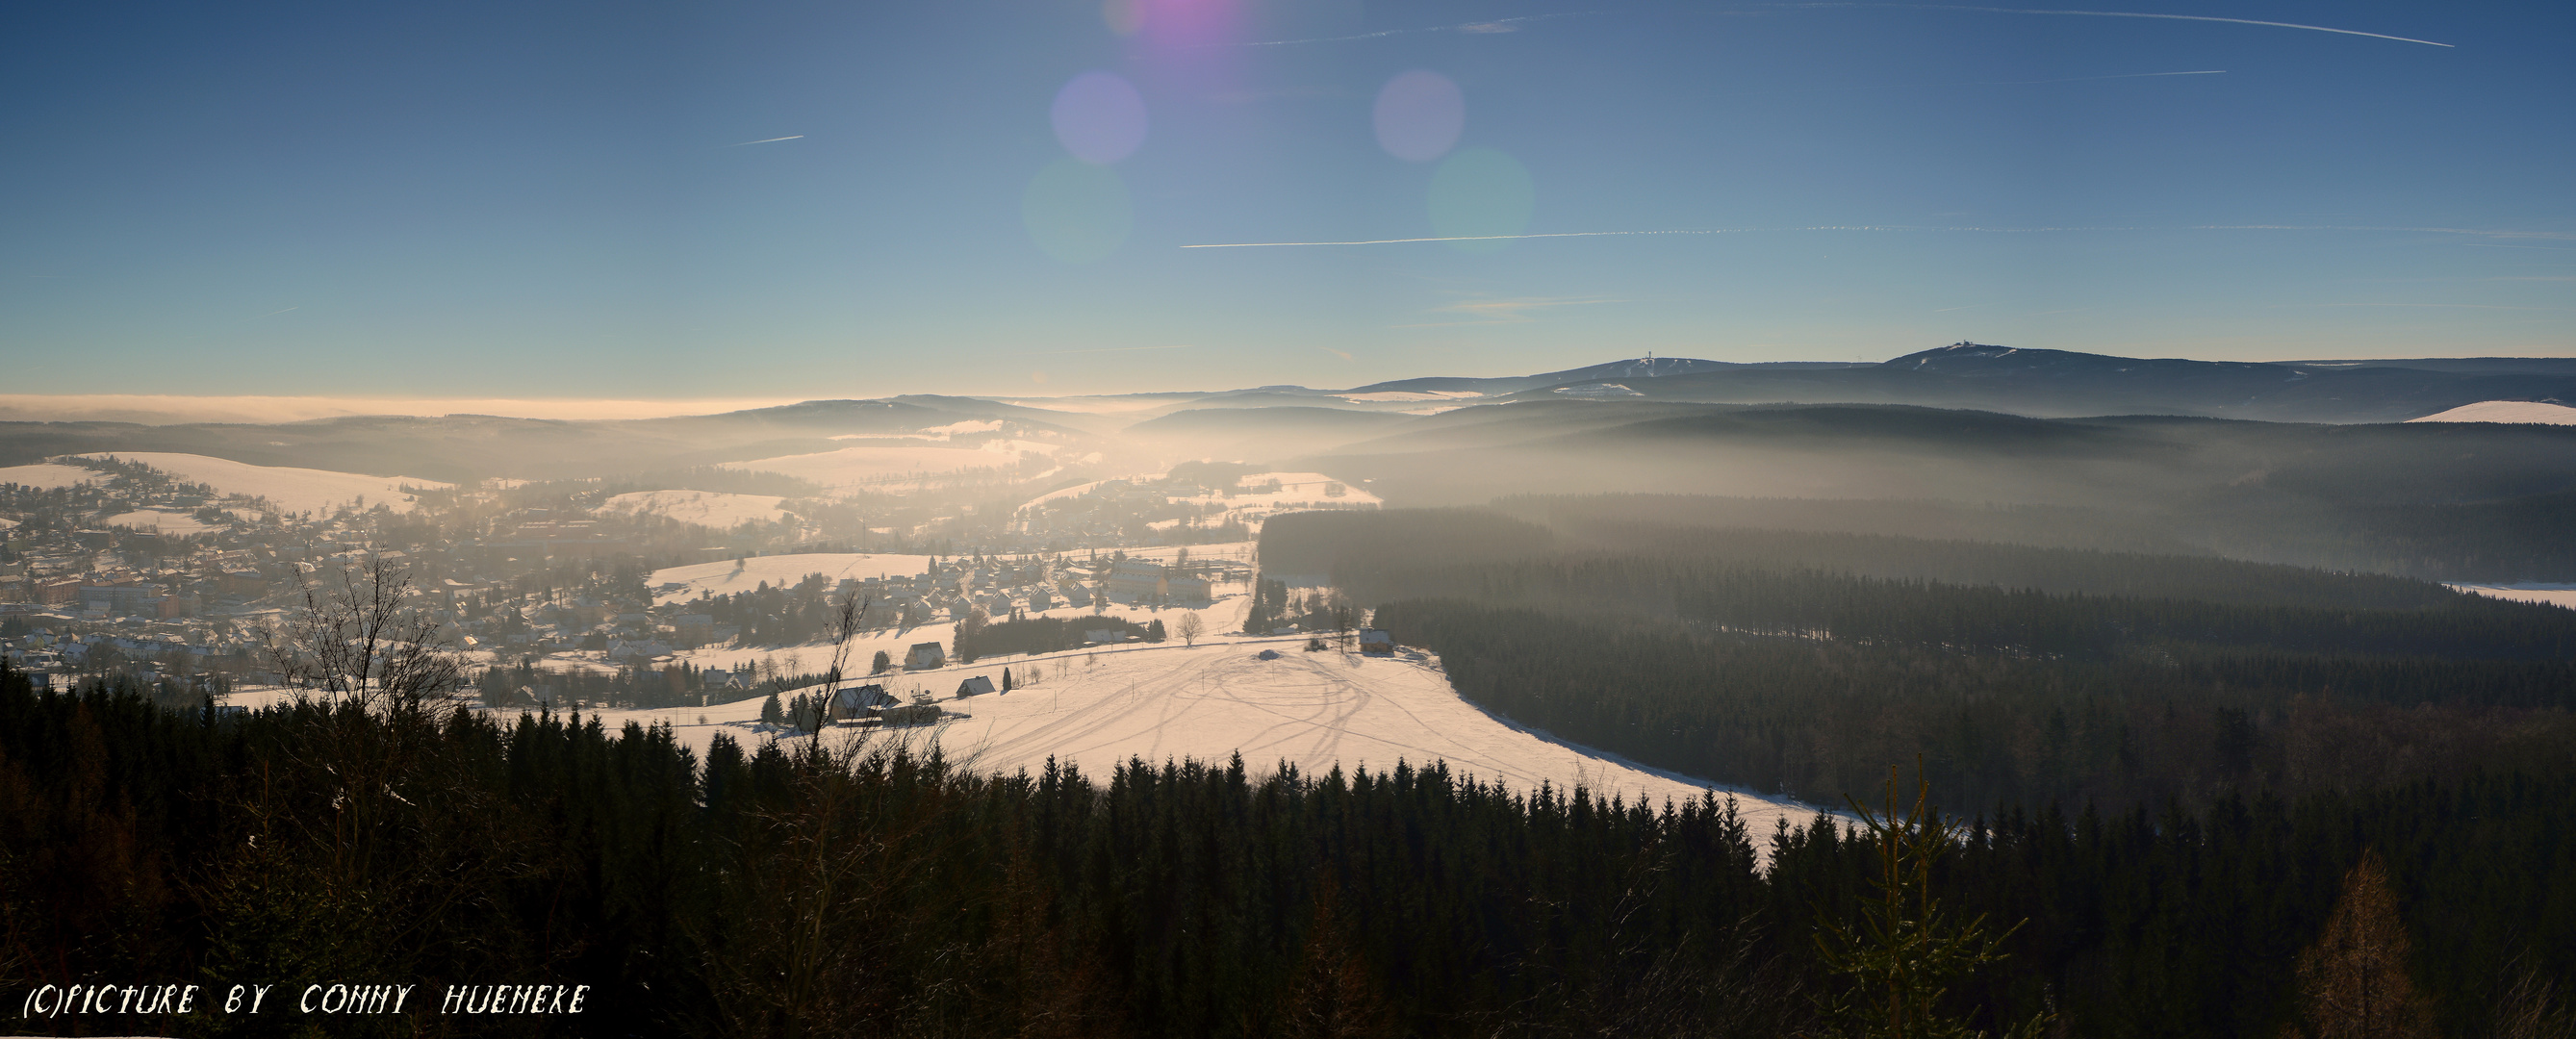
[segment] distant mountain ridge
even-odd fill
[[[968,421],[1009,422],[1019,435],[1088,442],[1114,455],[1130,430],[1166,452],[1176,442],[1278,453],[1317,451],[1398,433],[1403,420],[1442,411],[1503,412],[1486,404],[1536,405],[1585,427],[1639,421],[1661,405],[1894,405],[2054,418],[2137,415],[2334,424],[2401,423],[2487,402],[2576,403],[2576,358],[2439,358],[2248,362],[2145,358],[1964,342],[1872,362],[1738,363],[1686,357],[1637,357],[1514,377],[1420,377],[1334,390],[1280,384],[1211,392],[1119,394],[1115,405],[942,395],[820,400],[719,414],[646,419],[568,421],[472,416],[355,416],[276,424],[226,423],[0,422],[0,464],[36,461],[55,454],[118,452],[200,453],[242,462],[463,480],[494,474],[546,478],[675,466],[683,467],[842,449],[856,437],[896,435]],[[1440,429],[1472,429],[1478,422],[1463,415]]]
[[[1868,403],[1990,410],[2043,417],[2156,414],[2298,422],[2351,423],[2401,422],[2488,400],[2576,401],[2576,359],[2460,359],[2441,367],[2409,367],[2391,361],[2240,362],[2118,356],[1965,342],[1903,355],[1881,363],[1825,366],[1721,366],[1623,383],[1644,398],[1705,403]],[[1515,390],[1504,399],[1536,399],[1564,386],[1597,381],[1600,375],[1569,375],[1552,383]]]
[[[1504,394],[1565,384],[1629,378],[1652,378],[1740,370],[1812,370],[1869,367],[1869,362],[1728,362],[1703,359],[1650,356],[1602,363],[1565,370],[1518,377],[1428,377],[1381,382],[1353,388],[1343,393],[1476,391],[1491,395]]]

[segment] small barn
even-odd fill
[[[993,693],[996,687],[991,677],[978,675],[965,679],[959,687],[955,695],[960,699],[979,695]]]
[[[1368,655],[1392,655],[1395,651],[1395,644],[1390,633],[1377,629],[1361,629],[1358,638],[1361,653]]]
[[[911,670],[935,669],[946,666],[945,655],[942,645],[936,641],[912,644],[907,651],[904,667]]]

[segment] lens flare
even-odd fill
[[[1102,0],[1102,20],[1112,32],[1122,37],[1133,35],[1142,24],[1144,13],[1144,0]]]
[[[1529,225],[1534,205],[1534,184],[1527,170],[1511,156],[1490,148],[1469,148],[1452,155],[1435,169],[1429,187],[1429,219],[1436,235],[1443,237],[1507,236],[1522,234]],[[1493,252],[1508,247],[1512,240],[1506,239],[1448,242],[1449,247],[1471,253]]]
[[[1243,0],[1137,0],[1141,9],[1138,19],[1146,37],[1168,57],[1180,56],[1195,48],[1221,47],[1241,39],[1244,20]]]
[[[1075,77],[1059,90],[1051,107],[1050,118],[1056,137],[1070,154],[1085,162],[1102,165],[1112,164],[1127,158],[1143,143],[1148,131],[1148,117],[1142,97],[1128,81],[1110,72],[1092,71]]]
[[[1396,76],[1381,89],[1374,106],[1373,119],[1377,141],[1387,152],[1408,162],[1426,162],[1438,158],[1455,146],[1463,130],[1464,106],[1462,90],[1450,79],[1435,72],[1415,70]]]
[[[1022,202],[1024,223],[1033,242],[1055,259],[1070,264],[1089,264],[1108,257],[1122,245],[1132,229],[1133,212],[1130,195],[1118,174],[1109,167],[1060,158],[1041,170],[1026,188]]]

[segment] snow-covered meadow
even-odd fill
[[[104,526],[156,530],[163,534],[184,535],[198,535],[218,529],[198,519],[190,512],[167,509],[146,508],[104,516],[98,521]]]
[[[1545,784],[1654,803],[1733,793],[1760,830],[1778,815],[1800,824],[1818,814],[1812,808],[1704,782],[1563,742],[1488,714],[1455,695],[1437,658],[1419,652],[1372,658],[1335,650],[1307,652],[1304,638],[1216,636],[1186,647],[1179,641],[1009,657],[874,678],[901,699],[927,690],[949,715],[943,722],[871,732],[846,726],[829,729],[819,738],[896,740],[921,749],[935,744],[946,757],[992,773],[1038,772],[1051,757],[1099,778],[1130,759],[1225,761],[1237,753],[1257,773],[1289,763],[1306,773],[1446,762],[1451,771],[1527,791]],[[763,696],[700,708],[599,711],[603,724],[670,724],[677,738],[703,754],[720,731],[748,743],[794,736],[758,722]],[[1011,693],[955,698],[960,683],[977,675],[999,682],[1006,667],[1020,687]]]
[[[0,484],[16,484],[24,487],[55,489],[105,481],[105,474],[83,467],[54,463],[34,464],[0,467]]]
[[[820,573],[835,581],[844,578],[861,579],[892,575],[913,576],[926,572],[930,561],[928,556],[854,553],[802,553],[752,557],[655,570],[646,580],[657,605],[699,598],[702,594],[721,597],[754,590],[764,583],[772,587],[796,585],[809,575]]]
[[[2498,400],[2477,402],[2407,421],[2421,423],[2448,423],[2471,422],[2576,425],[2576,408],[2547,402]]]
[[[777,522],[787,517],[779,510],[785,499],[779,496],[749,495],[689,490],[658,490],[614,495],[601,504],[599,511],[616,514],[648,514],[726,531],[749,522]]]
[[[322,512],[363,499],[371,505],[382,502],[396,511],[410,511],[418,507],[405,488],[448,489],[449,483],[406,476],[385,477],[307,468],[260,466],[200,455],[179,453],[140,452],[115,454],[120,460],[148,465],[183,481],[207,485],[220,495],[245,495],[266,498],[277,508],[289,512]],[[95,479],[97,474],[82,470],[84,474]]]
[[[2527,583],[2512,584],[2450,584],[2456,590],[2503,599],[2576,608],[2576,583]]]

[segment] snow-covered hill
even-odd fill
[[[197,535],[219,529],[198,519],[190,512],[165,509],[141,509],[102,517],[99,521],[102,526],[157,530],[162,534],[183,535]]]
[[[882,575],[918,575],[928,570],[929,556],[841,553],[805,553],[754,557],[739,561],[729,560],[661,569],[652,573],[646,581],[658,604],[698,598],[702,593],[721,596],[754,590],[764,582],[771,586],[794,585],[810,574],[821,573],[832,579],[876,577]]]
[[[601,511],[613,513],[640,513],[657,515],[678,521],[727,530],[748,522],[777,522],[785,516],[778,510],[785,499],[777,496],[749,495],[689,490],[659,490],[615,495],[601,504]]]
[[[364,499],[369,506],[382,502],[396,511],[410,511],[418,506],[403,488],[448,489],[449,483],[406,476],[385,477],[307,468],[259,466],[196,454],[143,452],[115,454],[119,459],[151,466],[183,481],[207,485],[223,496],[238,494],[267,498],[275,507],[288,512],[324,512],[336,506]]]
[[[0,467],[0,484],[16,484],[27,487],[53,489],[105,481],[105,475],[97,471],[81,467],[56,463],[39,463],[19,466]]]
[[[2481,584],[2451,584],[2454,589],[2495,598],[2576,608],[2576,584],[2557,583]]]
[[[2436,414],[2410,420],[2414,422],[2477,422],[2576,425],[2576,408],[2545,402],[2496,400],[2479,402],[2460,406]]]
[[[926,689],[953,717],[940,724],[892,729],[876,737],[937,745],[948,758],[988,772],[1039,771],[1051,757],[1100,778],[1131,757],[1155,764],[1182,757],[1221,762],[1239,752],[1249,768],[1266,773],[1285,761],[1307,773],[1446,761],[1453,772],[1532,791],[1542,783],[1661,803],[1729,790],[1562,742],[1491,716],[1455,695],[1437,659],[1416,652],[1390,658],[1303,650],[1304,639],[1218,636],[1188,647],[1178,641],[1004,659],[876,679],[901,698]],[[758,721],[761,697],[702,709],[606,711],[601,719],[613,727],[627,720],[671,723],[679,739],[703,753],[718,731],[753,742],[772,736]],[[1733,790],[1760,830],[1777,814],[1801,824],[1816,813],[1806,807]],[[956,699],[958,684],[975,675],[999,681],[1006,666],[1022,687],[1015,692]],[[832,729],[824,738],[849,738],[854,729]]]

